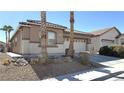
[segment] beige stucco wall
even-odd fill
[[[39,43],[32,43],[28,40],[23,40],[22,43],[23,41],[22,45],[23,43],[23,49],[22,50],[23,54],[37,54],[41,53],[41,46],[40,48]],[[48,47],[47,49],[49,54],[50,53],[63,53],[63,45],[61,44],[57,44],[58,47]]]
[[[22,40],[21,45],[22,43],[22,54],[29,54],[30,53],[30,49],[29,40]]]
[[[39,37],[40,31],[39,33],[40,29],[40,26],[34,25],[33,24],[30,28],[26,27],[23,27],[23,34],[26,34],[23,36],[22,45],[23,45],[22,48],[22,53],[25,54],[39,54],[41,51],[41,47],[39,45]],[[51,31],[56,33],[56,45],[52,47],[49,47],[48,45],[47,51],[48,49],[48,53],[65,53],[65,49],[69,47],[69,41],[66,41],[65,37],[64,36],[65,32],[64,34],[64,29],[59,29],[55,28],[47,27],[47,32],[51,32]],[[86,41],[85,43],[83,42],[74,42],[74,48],[76,53],[83,51],[87,50],[86,49]],[[85,38],[88,36],[85,36],[81,38]],[[78,36],[80,35],[76,36],[76,37],[80,37]],[[27,33],[26,31],[27,29]],[[69,35],[68,33],[67,35]],[[83,36],[82,34],[81,36]]]
[[[14,52],[19,53],[17,52],[24,54],[39,54],[41,51],[41,47],[39,45],[39,40],[40,30],[40,26],[36,25],[31,25],[30,27],[24,26],[20,28],[22,29],[18,29],[21,31],[18,31],[14,38],[17,37],[19,38],[18,47],[17,45],[14,49],[13,47]],[[56,28],[47,27],[47,32],[51,31],[56,33],[56,45],[51,47],[49,45],[47,49],[48,49],[48,53],[65,53],[65,49],[69,47],[69,41],[66,41],[65,38],[69,38],[69,34],[70,36],[69,32],[65,33],[64,29],[60,29]],[[86,42],[82,42],[78,41],[80,42],[74,42],[74,48],[76,53],[83,51],[87,50],[86,49]],[[85,40],[90,39],[90,36],[79,34],[75,34],[74,36],[75,38],[80,40],[81,39]]]
[[[100,40],[101,40],[99,36],[91,38],[91,44],[93,45],[88,47],[91,49],[93,49],[99,51],[100,46],[101,48],[101,44]]]
[[[121,44],[124,40],[124,35],[121,35],[119,38],[118,37],[116,41],[118,45],[122,45]]]
[[[38,26],[32,25],[30,28],[30,41],[33,42],[39,42],[39,38],[40,32],[39,34],[40,30],[40,27]]]
[[[30,42],[36,43],[39,42],[40,28],[40,26],[34,25],[33,24],[30,28],[30,34],[29,32],[30,38]],[[47,27],[47,32],[51,32],[51,31],[56,33],[56,39],[57,37],[56,41],[57,39],[56,43],[58,44],[62,44],[64,39],[63,38],[63,32],[64,30],[63,29],[59,29],[55,28]],[[28,38],[28,35],[27,36]]]
[[[26,39],[26,40],[30,39],[30,27],[22,27],[22,32],[21,30],[22,35],[22,39]]]
[[[16,45],[15,43],[12,47],[12,50],[13,52],[21,54],[22,52],[22,46],[21,42],[22,38],[22,29],[18,29],[21,30],[17,32],[14,38],[13,38],[11,42],[12,42],[12,43],[16,41]]]
[[[39,43],[32,43],[28,40],[23,40],[22,43],[23,44],[22,51],[23,54],[39,54],[41,51],[41,47],[39,47]],[[65,40],[63,44],[57,44],[57,47],[48,47],[47,49],[49,54],[50,53],[65,53],[65,49],[69,47],[69,41],[67,41]],[[74,48],[76,53],[78,53],[82,51],[85,51],[86,49],[86,43],[82,42],[74,42]]]

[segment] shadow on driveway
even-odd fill
[[[92,81],[103,81],[108,79],[111,78],[115,77],[116,78],[120,78],[118,77],[117,76],[124,73],[124,71],[117,71],[119,72],[111,73],[108,75],[104,76],[91,80]],[[124,77],[122,78],[121,76],[121,79],[124,79]]]
[[[94,62],[98,63],[111,61],[117,61],[121,59],[122,58],[113,57],[100,55],[98,54],[94,55],[93,54],[90,58],[91,61]]]

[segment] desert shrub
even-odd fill
[[[99,53],[100,55],[104,55],[111,56],[124,58],[124,46],[119,46],[115,45],[117,46],[104,46],[100,48]]]
[[[119,57],[124,58],[124,46],[120,46],[119,50],[118,48],[118,53]]]

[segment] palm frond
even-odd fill
[[[4,25],[2,29],[1,27],[0,30],[7,31],[8,32],[12,32],[10,31],[14,30],[12,26],[8,25]]]

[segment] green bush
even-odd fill
[[[124,46],[119,46],[115,45],[117,46],[104,46],[100,48],[99,53],[100,55],[104,55],[117,57],[124,58]]]

